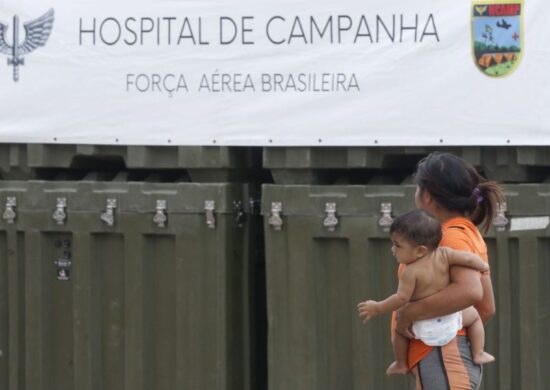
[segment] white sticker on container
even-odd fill
[[[546,229],[550,223],[550,216],[542,216],[538,217],[531,217],[511,218],[511,224],[510,231],[518,231],[533,230]]]

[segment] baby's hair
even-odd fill
[[[417,246],[423,245],[432,250],[436,249],[441,241],[442,235],[441,225],[439,221],[429,213],[420,209],[414,209],[395,218],[390,228],[390,234],[397,233],[410,242]]]

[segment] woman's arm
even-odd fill
[[[457,266],[450,269],[450,273],[451,283],[440,291],[432,295],[421,300],[409,303],[397,311],[397,318],[396,331],[401,334],[409,338],[412,336],[409,329],[413,321],[427,319],[450,314],[464,309],[470,306],[483,303],[484,289],[478,272],[470,268],[460,267]]]
[[[486,274],[481,277],[481,283],[483,290],[483,297],[481,301],[474,305],[478,312],[481,318],[483,323],[485,323],[495,314],[496,310],[493,289],[491,280],[490,275]]]
[[[482,259],[481,257],[474,253],[465,251],[458,250],[454,250],[450,248],[442,248],[442,253],[445,253],[447,257],[448,263],[451,266],[459,266],[471,268],[481,272],[485,272],[489,271],[489,264]]]

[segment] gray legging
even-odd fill
[[[413,369],[418,390],[476,390],[480,388],[482,377],[482,366],[475,364],[472,360],[470,342],[466,336],[458,336],[448,344],[442,347],[434,347],[432,351]]]

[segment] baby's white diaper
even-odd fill
[[[443,346],[450,342],[456,335],[457,331],[462,328],[462,312],[461,311],[445,316],[424,320],[422,320],[413,322],[412,329],[415,335],[416,339],[420,339],[424,344],[431,346]]]

